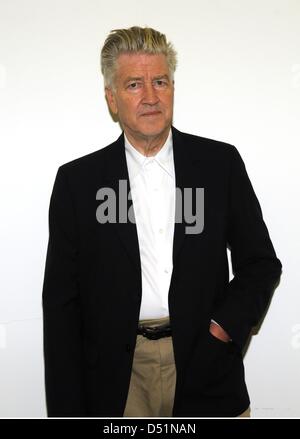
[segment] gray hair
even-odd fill
[[[165,35],[151,28],[147,27],[143,28],[135,26],[127,29],[116,29],[111,31],[104,43],[101,53],[101,70],[104,77],[104,81],[105,87],[114,87],[114,78],[116,70],[117,59],[120,54],[127,53],[165,54],[172,80],[173,78],[177,63],[177,54],[170,42],[168,43]]]

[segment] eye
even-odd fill
[[[132,82],[128,84],[127,89],[132,90],[136,90],[140,88],[141,84],[142,83],[136,82]]]
[[[164,79],[158,79],[154,81],[154,85],[159,88],[164,88],[168,86],[168,81]]]

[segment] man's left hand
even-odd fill
[[[228,342],[231,340],[230,337],[224,329],[220,326],[213,322],[211,322],[210,325],[210,333],[217,338],[224,342]]]

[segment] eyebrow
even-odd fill
[[[131,81],[135,81],[142,80],[145,78],[143,77],[128,77],[124,80],[124,84],[126,84]],[[153,80],[168,79],[169,81],[169,75],[166,74],[153,77],[152,81]]]
[[[164,75],[160,75],[153,78],[155,80],[164,79],[168,79],[169,81],[169,78],[170,80],[169,75],[165,74]]]
[[[128,77],[124,80],[124,84],[129,83],[127,82],[141,80],[144,78],[142,77]]]

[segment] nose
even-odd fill
[[[144,104],[153,105],[157,104],[159,100],[156,94],[156,91],[154,85],[151,83],[146,82],[144,86],[143,102]]]

